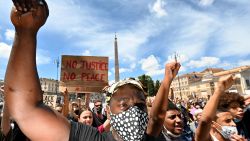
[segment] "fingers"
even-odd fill
[[[172,62],[167,64],[166,63],[165,72],[165,76],[166,80],[170,80],[174,79],[176,75],[177,75],[179,70],[181,66],[180,63],[176,62]]]
[[[30,0],[12,0],[14,5],[19,12],[24,13],[28,12],[30,9],[32,5],[31,4]]]
[[[173,62],[169,64],[170,66],[171,71],[172,70],[174,74],[177,74],[181,66],[179,62]]]
[[[45,13],[48,17],[49,15],[49,9],[47,4],[45,0],[40,0],[43,2],[45,9]]]
[[[33,12],[34,17],[35,16],[40,15],[40,16],[44,16],[44,18],[47,18],[49,14],[48,6],[45,0],[32,0],[32,3],[33,7],[32,9],[37,12]]]
[[[232,141],[246,141],[246,139],[241,136],[236,134],[233,134],[230,136]]]
[[[36,0],[31,0],[31,4],[32,4],[31,10],[34,11],[38,9],[38,1]]]
[[[38,9],[39,6],[42,6],[44,8],[43,12],[44,12],[43,14],[47,16],[49,15],[49,11],[48,6],[45,0],[12,0],[14,5],[15,6],[17,11],[21,12],[22,14],[30,11],[36,11],[34,10]]]
[[[16,10],[21,11],[22,11],[22,8],[18,0],[12,0],[14,5],[16,9]]]

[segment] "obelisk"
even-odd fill
[[[120,78],[119,77],[119,66],[118,51],[118,47],[116,33],[115,36],[114,46],[115,54],[115,82],[118,82]]]

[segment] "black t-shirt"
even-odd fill
[[[93,122],[92,126],[94,127],[98,127],[104,123],[107,119],[107,117],[106,116],[102,114],[103,118],[102,119],[98,117],[98,115],[97,114],[93,112]]]
[[[115,140],[112,135],[111,132],[101,134],[96,128],[80,123],[75,122],[71,122],[71,128],[69,141],[115,141]],[[146,134],[145,133],[143,140],[141,141],[155,141],[157,140],[153,137]]]

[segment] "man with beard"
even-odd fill
[[[106,116],[102,114],[102,102],[101,100],[97,100],[94,102],[93,113],[93,122],[92,126],[97,127],[98,127],[104,123],[107,119],[107,118]]]
[[[175,62],[167,64],[165,67],[165,75],[155,99],[149,116],[147,116],[146,100],[145,93],[140,83],[135,80],[125,80],[115,83],[109,91],[111,95],[110,103],[111,119],[111,125],[113,130],[107,134],[100,134],[96,128],[79,123],[69,121],[59,113],[47,106],[43,104],[43,97],[36,66],[36,45],[37,39],[36,37],[39,30],[45,23],[49,14],[47,3],[43,0],[13,0],[15,7],[12,8],[11,15],[11,20],[15,28],[15,36],[6,72],[4,89],[6,93],[5,100],[7,106],[11,117],[15,120],[25,135],[32,141],[78,141],[82,140],[91,141],[110,141],[114,140],[119,141],[153,141],[159,134],[165,118],[168,102],[169,89],[172,81],[177,74],[181,64]]]

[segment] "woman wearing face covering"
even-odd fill
[[[238,135],[235,123],[233,121],[233,117],[231,113],[227,110],[225,109],[218,109],[219,98],[221,97],[225,90],[226,90],[231,87],[234,81],[234,77],[232,75],[220,78],[214,93],[205,106],[197,129],[195,135],[195,140],[198,141],[247,141],[246,139],[239,135]]]
[[[6,93],[5,102],[8,107],[10,116],[14,119],[28,138],[33,141],[103,141],[121,141],[152,141],[160,134],[164,120],[168,103],[167,99],[170,85],[177,73],[180,67],[180,64],[175,62],[167,64],[165,68],[165,76],[155,99],[156,103],[153,104],[148,120],[147,118],[147,111],[145,94],[142,87],[137,81],[127,80],[122,81],[115,84],[112,91],[110,91],[111,95],[110,103],[111,119],[112,132],[108,134],[100,134],[96,128],[75,122],[70,122],[61,114],[56,112],[49,107],[43,104],[43,97],[36,66],[36,53],[37,35],[40,28],[45,24],[49,14],[49,10],[45,0],[13,0],[14,6],[11,12],[11,20],[15,28],[15,36],[6,72],[4,88]]]

